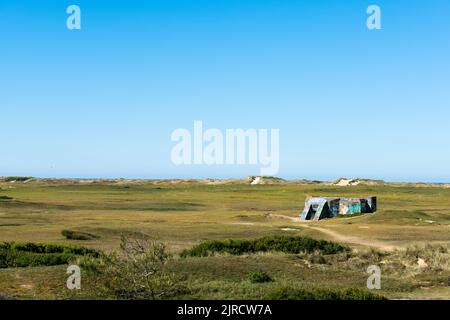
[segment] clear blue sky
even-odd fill
[[[377,178],[389,180],[450,182],[450,0],[344,1],[327,0],[303,1],[258,0],[60,1],[0,0],[0,175],[28,175],[46,177],[129,177],[133,178],[214,177],[241,177],[259,172],[259,166],[174,166],[170,158],[172,131],[178,128],[192,129],[194,120],[202,120],[206,128],[280,128],[280,177],[331,179],[342,176]],[[66,7],[71,4],[80,5],[82,12],[82,31],[69,31],[66,27]],[[374,3],[382,9],[382,31],[371,31],[366,28],[366,7]]]

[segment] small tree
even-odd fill
[[[126,237],[122,237],[119,252],[103,253],[99,259],[85,259],[79,263],[85,268],[96,276],[100,283],[106,290],[106,295],[121,299],[164,299],[175,295],[180,292],[182,287],[178,284],[178,280],[173,273],[168,272],[166,266],[171,257],[167,251],[165,245],[161,243],[156,243],[143,239],[130,239]]]

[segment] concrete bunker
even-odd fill
[[[349,215],[365,213],[374,213],[377,209],[377,201],[376,197],[372,196],[371,197],[361,198],[352,198],[330,197],[308,197],[305,201],[305,205],[304,209],[300,215],[300,220],[315,220],[313,221],[336,217],[339,215]]]

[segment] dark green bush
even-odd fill
[[[101,238],[97,235],[89,233],[77,231],[67,230],[62,230],[61,234],[67,239],[72,240],[93,240]]]
[[[328,288],[299,288],[283,287],[274,290],[267,295],[265,299],[272,300],[385,300],[383,296],[364,290],[356,288],[338,288],[334,289]]]
[[[293,254],[303,253],[301,252],[310,253],[317,252],[323,254],[333,254],[348,251],[348,247],[335,243],[323,240],[317,240],[306,237],[280,236],[272,236],[251,240],[234,240],[230,239],[221,241],[206,241],[194,246],[190,249],[185,250],[181,253],[181,257],[205,257],[215,253],[226,253],[234,255],[239,255],[249,253],[276,251]]]
[[[15,176],[11,176],[9,177],[5,177],[3,180],[6,182],[18,181],[21,182],[29,180],[33,178],[34,177],[27,177]]]
[[[250,272],[248,275],[250,282],[255,283],[263,283],[272,282],[273,280],[268,274],[262,271],[257,271],[253,272]]]
[[[75,246],[31,243],[17,243],[12,242],[8,243],[0,243],[0,268],[7,268],[35,266],[48,266],[65,264],[79,256],[87,256],[98,257],[99,253],[95,250],[87,248]]]
[[[98,255],[98,251],[94,249],[72,245],[61,245],[41,243],[24,243],[8,242],[0,243],[0,250],[3,249],[13,250],[25,252],[36,253],[59,253],[81,255]]]

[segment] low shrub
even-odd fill
[[[166,266],[172,257],[167,251],[165,245],[161,243],[154,243],[144,239],[130,239],[122,236],[122,238],[119,252],[103,253],[99,258],[86,257],[82,257],[76,261],[87,273],[93,275],[97,280],[99,290],[104,292],[107,296],[119,299],[133,300],[148,299],[165,299],[173,297],[188,290],[180,284],[179,278],[172,273],[168,271]]]
[[[97,235],[85,232],[76,231],[70,230],[62,230],[61,234],[67,239],[72,240],[93,240],[101,238]]]
[[[260,271],[256,271],[254,272],[250,272],[248,275],[250,282],[255,283],[263,283],[272,282],[273,280],[266,272]]]
[[[272,300],[385,300],[386,298],[378,294],[357,288],[300,288],[282,287],[274,290],[267,295],[265,299]]]
[[[226,253],[234,255],[239,255],[247,253],[265,252],[272,251],[278,251],[291,254],[307,253],[333,254],[351,250],[347,247],[333,242],[322,240],[317,240],[306,237],[282,236],[270,236],[252,240],[233,240],[231,239],[220,241],[215,240],[211,241],[205,241],[201,243],[183,251],[180,256],[183,257],[205,257],[217,253]]]
[[[31,243],[9,242],[0,243],[0,250],[4,249],[11,250],[34,253],[59,253],[64,254],[85,255],[89,255],[98,256],[99,252],[94,249],[84,247],[72,245],[63,245],[40,243]]]
[[[4,176],[3,181],[8,182],[16,181],[21,182],[23,182],[34,178],[32,177],[27,177],[15,176],[11,176],[9,177],[5,177]]]
[[[87,248],[75,246],[46,244],[30,243],[21,243],[7,242],[5,243],[0,243],[0,268],[28,267],[31,266],[49,266],[66,264],[80,256],[86,256],[97,257],[100,253],[95,250]]]

